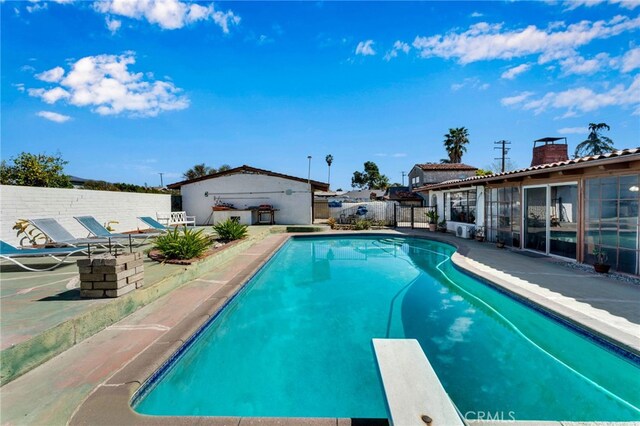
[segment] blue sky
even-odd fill
[[[588,122],[607,122],[612,128],[608,133],[617,148],[640,147],[640,1],[621,0],[510,2],[185,2],[177,0],[130,0],[1,2],[1,157],[6,160],[22,151],[60,153],[68,162],[66,173],[91,179],[158,185],[160,172],[164,173],[164,184],[181,180],[182,173],[195,164],[238,166],[244,164],[306,178],[308,154],[312,156],[311,179],[327,181],[326,154],[332,154],[331,188],[349,188],[351,175],[370,159],[395,183],[416,163],[437,162],[446,156],[441,142],[450,127],[468,127],[471,141],[462,162],[487,168],[497,155],[493,142],[504,138],[512,142],[510,156],[517,167],[529,166],[532,141],[543,136],[567,136],[570,153],[586,136]]]

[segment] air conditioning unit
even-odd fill
[[[456,234],[458,237],[467,239],[471,238],[471,234],[472,232],[473,226],[469,225],[457,225],[456,230]]]

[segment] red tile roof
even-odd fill
[[[424,186],[414,189],[415,192],[420,192],[432,189],[443,189],[449,186],[470,185],[480,184],[502,179],[506,177],[514,177],[523,176],[550,171],[555,171],[558,169],[571,169],[592,166],[584,163],[603,162],[609,162],[606,160],[613,160],[621,157],[632,156],[640,160],[640,148],[635,148],[612,151],[612,152],[600,155],[588,156],[553,163],[543,164],[521,169],[483,176],[475,176],[464,179],[457,179]]]
[[[448,171],[452,170],[456,171],[465,170],[474,171],[478,168],[461,163],[426,163],[424,164],[417,164],[415,165],[425,171]]]

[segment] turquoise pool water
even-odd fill
[[[462,413],[500,413],[504,419],[531,420],[640,420],[640,370],[639,366],[454,268],[448,258],[455,251],[451,246],[423,239],[372,236],[351,238],[296,238],[288,242],[192,344],[134,404],[136,412],[152,415],[175,415],[387,418],[385,400],[371,344],[371,338],[417,338],[454,403]]]

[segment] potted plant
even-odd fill
[[[498,237],[496,241],[496,246],[499,248],[504,248],[505,244],[505,240],[503,238],[499,237]]]
[[[601,246],[596,246],[593,251],[593,255],[595,256],[594,270],[599,273],[608,273],[610,269],[611,265],[607,263],[608,261],[608,256]]]
[[[429,221],[429,228],[431,232],[435,232],[439,217],[435,209],[432,209],[425,213],[425,214]]]
[[[484,231],[484,227],[482,226],[480,226],[476,228],[475,235],[475,239],[479,242],[483,242],[485,237]]]
[[[447,226],[446,221],[444,218],[442,221],[438,223],[438,225],[437,230],[443,233],[446,233],[447,231]]]

